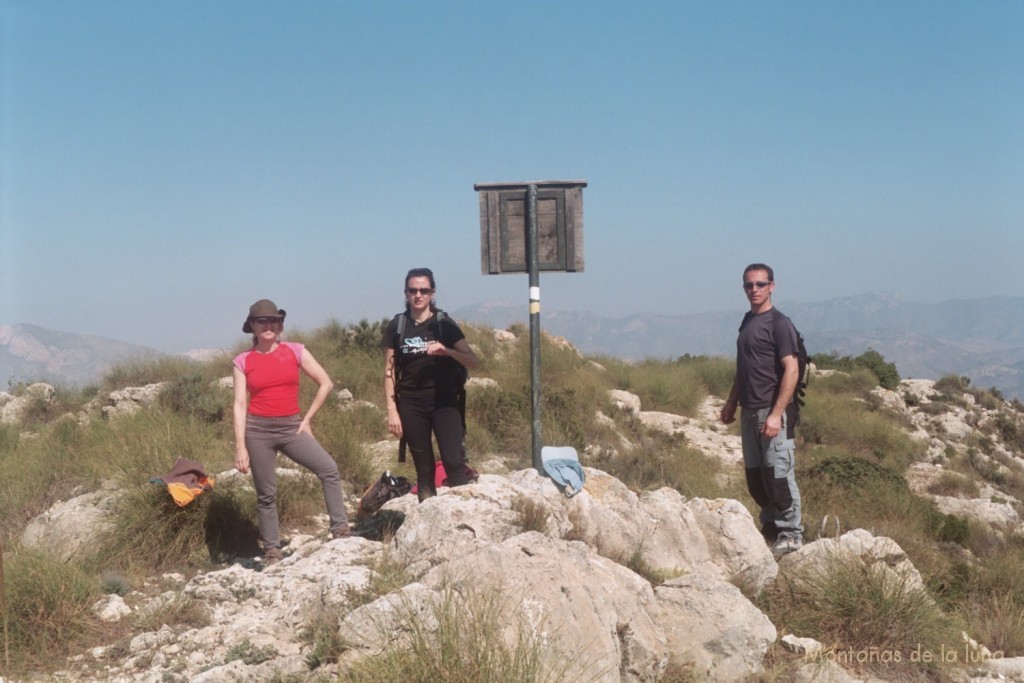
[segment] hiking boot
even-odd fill
[[[798,534],[784,532],[780,533],[772,549],[773,556],[777,559],[802,548],[802,537]]]
[[[331,531],[331,539],[337,539],[348,538],[352,535],[348,524],[346,524],[338,528]]]
[[[263,556],[263,563],[265,567],[268,567],[278,563],[282,560],[282,553],[280,548],[275,547],[265,548]]]

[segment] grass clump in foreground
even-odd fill
[[[397,616],[403,634],[397,638],[382,623],[377,641],[391,643],[380,653],[363,659],[339,672],[338,680],[348,683],[391,683],[396,680],[411,683],[480,683],[557,683],[576,679],[568,674],[577,663],[571,657],[559,656],[538,634],[512,615],[519,613],[512,600],[498,592],[476,591],[464,594],[450,588],[444,590],[424,609],[406,601],[399,604]]]
[[[942,612],[926,591],[916,585],[906,576],[901,576],[886,567],[864,563],[860,558],[829,556],[819,568],[799,577],[782,578],[760,597],[761,606],[781,632],[789,632],[834,645],[828,656],[848,669],[872,672],[888,680],[932,680],[942,673],[941,653],[963,648],[958,623]]]
[[[126,491],[118,501],[112,526],[101,539],[98,555],[107,567],[115,567],[136,575],[161,572],[183,567],[207,568],[221,561],[225,555],[256,555],[258,532],[255,522],[255,497],[223,487],[216,488],[201,495],[186,507],[178,507],[163,486],[149,484]]]
[[[101,596],[100,583],[82,568],[49,553],[27,548],[19,548],[4,554],[3,567],[8,613],[6,621],[8,641],[4,643],[5,653],[10,652],[12,666],[23,672],[51,664],[55,658],[68,654],[89,632],[94,625],[89,607]]]

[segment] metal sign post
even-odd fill
[[[582,189],[588,184],[583,180],[541,181],[525,183],[490,183],[473,185],[480,194],[480,211],[482,270],[484,274],[520,273],[527,272],[529,277],[529,297],[532,433],[532,467],[543,472],[540,403],[540,270],[583,272],[583,222]]]
[[[532,425],[532,466],[539,471],[543,470],[541,455],[542,447],[540,413],[540,296],[538,254],[537,201],[537,184],[529,184],[527,191],[527,241],[530,304],[529,302],[530,338],[531,391]]]

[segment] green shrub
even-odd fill
[[[1004,405],[1004,399],[997,389],[993,388],[987,391],[972,390],[971,394],[975,397],[977,404],[986,410],[993,411],[999,410]]]
[[[810,360],[819,369],[833,369],[846,372],[850,372],[858,368],[869,370],[877,380],[879,386],[894,391],[898,386],[901,379],[894,363],[885,361],[884,357],[872,348],[857,357],[840,356],[834,351],[829,354],[820,353],[811,356]]]
[[[232,661],[239,660],[248,665],[257,665],[275,658],[279,656],[278,651],[272,645],[262,646],[256,646],[248,639],[245,640],[229,648],[224,657],[223,663],[228,663]]]
[[[942,377],[934,383],[933,390],[949,400],[962,401],[962,394],[967,393],[970,383],[970,378],[966,376],[947,375]]]
[[[1014,414],[1001,412],[995,417],[997,431],[998,431],[1005,445],[1010,449],[1019,454],[1024,454],[1024,418],[1020,413]]]
[[[230,412],[232,397],[231,391],[207,381],[198,372],[181,376],[173,380],[159,394],[159,404],[181,415],[212,423],[220,422]]]
[[[887,490],[901,493],[909,491],[906,480],[899,474],[879,464],[861,458],[851,457],[828,457],[809,469],[808,476],[825,484],[832,488],[838,488],[848,490]]]
[[[918,406],[918,410],[922,413],[933,416],[943,414],[948,412],[951,410],[951,406],[943,400],[934,399],[926,403],[923,403]]]

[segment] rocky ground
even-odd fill
[[[688,499],[668,488],[636,494],[607,473],[587,467],[583,492],[567,499],[552,482],[531,469],[508,472],[497,459],[493,464],[474,463],[483,474],[475,484],[442,492],[420,506],[412,495],[387,503],[384,513],[405,519],[389,544],[358,537],[327,541],[327,534],[293,533],[283,562],[265,569],[258,560],[241,558],[229,566],[188,578],[175,574],[152,578],[143,590],[106,597],[93,609],[112,625],[112,642],[74,656],[52,679],[71,681],[232,681],[328,680],[335,669],[402,642],[410,615],[429,613],[432,605],[488,594],[509,602],[508,639],[523,628],[569,662],[565,680],[656,681],[672,666],[686,663],[703,680],[755,680],[770,646],[780,640],[775,625],[750,601],[781,576],[797,582],[831,555],[854,556],[915,586],[922,582],[915,568],[896,542],[856,529],[814,542],[776,562],[746,508],[736,500]],[[971,498],[930,493],[950,453],[966,450],[970,435],[987,419],[986,410],[969,400],[940,414],[924,409],[934,392],[927,381],[907,381],[895,392],[876,390],[877,400],[905,416],[918,438],[928,441],[928,461],[913,464],[906,476],[915,491],[933,498],[941,510],[980,521],[1001,534],[1022,534],[1021,502],[982,486]],[[57,549],[67,558],[75,557],[106,524],[110,491],[61,502],[27,527],[22,543]],[[739,437],[716,421],[720,402],[708,398],[695,419],[643,410],[636,395],[613,391],[611,399],[651,429],[685,434],[690,445],[731,466],[741,462]],[[781,646],[808,656],[796,675],[799,680],[859,681],[833,658],[819,656],[825,645],[787,633]],[[962,671],[964,680],[1024,680],[1024,660],[998,657],[965,635],[964,649],[977,661]],[[349,646],[338,663],[314,662],[303,631],[319,614],[338,614],[337,633]],[[406,567],[406,585],[370,598],[376,569],[389,562]],[[150,392],[125,390],[112,400],[108,416],[145,401]],[[1010,450],[994,439],[987,457],[994,467],[1019,466]],[[154,626],[152,616],[188,609],[196,619]],[[368,446],[385,468],[394,451],[393,442]],[[228,472],[216,475],[219,486],[246,486],[247,478]],[[655,587],[629,566],[673,577]],[[149,623],[151,629],[125,634],[126,624]],[[544,511],[529,522],[522,510],[532,508]],[[15,414],[6,400],[3,415]]]

